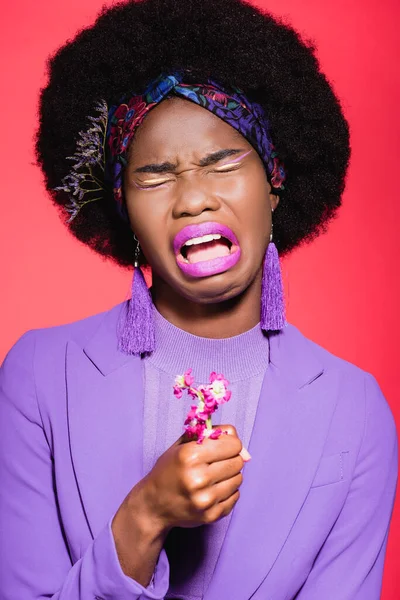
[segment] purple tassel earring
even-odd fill
[[[273,241],[273,226],[271,222],[271,229],[270,240],[264,260],[263,269],[261,304],[261,328],[266,331],[271,330],[278,330],[287,325],[285,317],[285,309],[283,287],[279,256],[275,243]]]
[[[118,349],[127,354],[141,354],[151,352],[155,349],[155,340],[153,308],[152,299],[139,264],[140,246],[136,236],[133,236],[137,244],[135,251],[133,279],[132,286],[132,296],[130,300],[126,317],[119,335]]]

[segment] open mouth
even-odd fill
[[[180,256],[178,256],[178,261],[181,257],[182,261],[189,264],[193,264],[204,261],[208,261],[228,256],[231,254],[233,244],[229,239],[219,234],[208,234],[203,236],[194,238],[187,240],[180,250]]]
[[[239,242],[234,233],[228,226],[215,222],[204,222],[206,223],[188,225],[179,231],[173,240],[173,248],[178,266],[185,275],[191,277],[206,277],[222,273],[234,267],[240,259],[241,253]]]

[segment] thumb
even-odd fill
[[[193,437],[194,436],[189,436],[189,434],[185,431],[172,445],[172,447],[187,443],[192,442],[197,440],[197,436]]]

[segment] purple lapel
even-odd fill
[[[227,533],[213,577],[205,595],[205,600],[220,600],[222,589],[226,598],[250,598],[265,579],[274,564],[307,495],[320,459],[334,409],[336,392],[335,379],[329,386],[323,367],[306,338],[294,327],[290,325],[283,333],[270,335],[270,363],[263,383],[254,427],[249,447],[252,460],[243,468],[244,479],[239,500],[233,512]]]
[[[270,363],[263,384],[254,428],[249,447],[252,459],[245,467],[240,499],[234,510],[213,578],[205,595],[205,600],[220,600],[222,589],[226,597],[250,598],[273,566],[305,499],[316,471],[335,406],[336,382],[324,369],[311,344],[294,326],[290,325],[282,333],[270,335]],[[131,488],[143,476],[142,459],[143,372],[140,359],[124,355],[117,350],[115,333],[118,314],[124,303],[107,312],[97,331],[82,350],[75,342],[70,342],[67,349],[67,389],[71,452],[77,481],[91,532],[96,537]]]
[[[83,349],[74,342],[69,342],[67,349],[67,389],[68,419],[72,461],[86,516],[92,536],[96,536],[115,512],[129,491],[143,477],[142,466],[143,375],[141,359],[124,355],[117,351],[115,329],[119,305],[106,314],[99,328]]]

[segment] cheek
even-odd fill
[[[228,186],[225,190],[226,198],[229,198],[229,203],[231,208],[240,222],[240,226],[246,236],[256,236],[255,243],[259,241],[261,245],[264,245],[266,240],[269,226],[271,210],[269,198],[269,186],[264,171],[254,169],[252,172],[242,177],[238,177],[236,181],[228,182]]]
[[[148,264],[160,275],[164,277],[170,267],[167,267],[166,257],[169,255],[169,239],[167,234],[170,208],[168,202],[163,202],[160,197],[152,198],[150,194],[145,195],[140,194],[130,195],[128,193],[127,200],[128,212],[132,229],[140,241],[141,250]]]
[[[127,208],[132,229],[140,240],[142,247],[152,247],[158,239],[159,242],[163,231],[165,236],[165,224],[168,210],[166,204],[159,199],[156,202],[149,193],[146,197],[144,194],[131,194],[128,192],[126,196]]]

